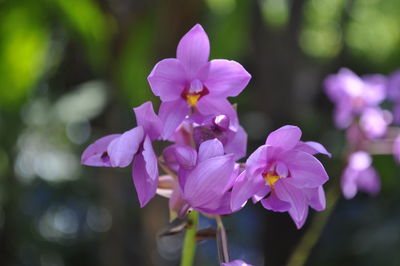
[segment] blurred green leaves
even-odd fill
[[[16,5],[6,11],[8,12],[3,11],[0,16],[0,108],[8,109],[21,103],[30,93],[33,87],[43,73],[46,65],[46,58],[50,42],[49,30],[41,15],[40,11],[27,5]]]
[[[54,67],[53,45],[56,31],[60,30],[59,26],[67,28],[78,35],[84,46],[94,68],[99,68],[107,59],[108,44],[113,23],[101,11],[96,3],[91,0],[50,0],[22,1],[5,1],[0,4],[0,103],[0,109],[9,110],[19,107],[29,96],[36,87],[42,76],[48,71],[50,66]],[[53,17],[53,14],[60,14],[60,16]],[[58,23],[52,23],[54,18]]]

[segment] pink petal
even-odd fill
[[[247,85],[251,78],[251,75],[238,63],[234,61],[227,60],[221,59],[211,60],[208,65],[204,65],[200,71],[199,76],[204,78],[203,83],[208,89],[211,95],[215,97],[233,97],[238,95]]]
[[[308,213],[308,201],[303,191],[283,181],[279,180],[274,184],[274,190],[276,193],[276,195],[280,200],[288,202],[291,206],[289,213],[294,221],[297,227],[298,228],[302,227],[304,223]]]
[[[232,261],[228,263],[222,263],[221,266],[252,266],[252,265],[245,262],[241,260],[235,260],[233,261]]]
[[[288,150],[292,149],[299,143],[302,133],[300,129],[296,126],[286,125],[276,130],[269,134],[268,138],[267,136],[266,144],[271,146],[280,147],[286,150]]]
[[[196,106],[200,114],[204,116],[208,116],[225,115],[229,117],[230,121],[230,129],[234,131],[238,130],[239,123],[236,111],[228,100],[224,98],[215,98],[209,95],[205,95],[204,97],[200,98]]]
[[[162,137],[166,140],[171,136],[178,127],[189,113],[189,107],[187,103],[183,99],[179,98],[179,99],[169,102],[162,102],[159,111],[159,116],[164,125]]]
[[[225,215],[230,214],[233,212],[230,205],[231,192],[227,191],[223,195],[212,200],[207,203],[199,205],[194,205],[193,208],[203,213],[209,214],[212,215]]]
[[[217,139],[211,139],[213,140],[209,140],[202,142],[199,148],[198,160],[201,162],[214,157],[218,156],[222,156],[224,153],[224,149],[222,143]]]
[[[157,158],[152,147],[149,137],[146,137],[143,146],[143,152],[135,156],[133,163],[132,174],[135,186],[138,196],[141,207],[145,206],[151,198],[155,196],[157,190],[158,180],[158,173]]]
[[[177,184],[174,189],[171,197],[169,201],[169,209],[176,212],[179,217],[181,217],[185,216],[190,207],[186,201],[183,198],[182,192],[179,186]]]
[[[145,132],[150,138],[151,140],[155,140],[156,139],[161,135],[163,127],[162,123],[160,119],[155,113],[153,107],[152,102],[149,101],[136,108],[134,108],[134,111],[136,116],[137,124],[138,126],[142,126]]]
[[[264,186],[263,189],[258,192],[252,196],[252,200],[254,204],[255,204],[264,198],[267,194],[271,192],[271,190],[269,186]]]
[[[203,65],[207,63],[210,51],[210,46],[208,37],[201,25],[197,24],[188,32],[183,36],[178,45],[177,50],[177,60],[181,61],[187,72],[190,78],[193,78],[194,76]]]
[[[317,187],[323,184],[328,180],[328,176],[323,166],[316,158],[309,154],[301,151],[292,150],[282,154],[282,160],[288,168],[290,172],[291,176],[287,178],[285,182],[289,183],[294,186],[301,188],[305,187],[310,188]]]
[[[309,201],[309,205],[314,209],[317,211],[321,211],[325,209],[326,208],[326,204],[325,193],[322,186],[321,186],[317,188],[315,188],[303,189],[303,190],[307,197]]]
[[[262,173],[257,173],[261,170],[262,172],[267,163],[267,151],[270,148],[265,145],[262,145],[255,151],[249,156],[246,162],[246,168],[248,173],[252,176],[257,175]]]
[[[108,135],[97,140],[86,148],[81,157],[81,164],[91,166],[101,167],[99,166],[107,167],[111,167],[111,162],[110,164],[109,156],[107,152],[107,148],[110,143],[115,139],[120,136],[122,135],[120,134],[111,134],[113,135]]]
[[[248,199],[255,195],[258,195],[259,191],[265,192],[265,187],[266,187],[264,179],[260,175],[256,176],[252,176],[244,170],[237,178],[233,186],[232,190],[231,205],[231,209],[234,211],[241,209],[246,203]]]
[[[183,91],[188,82],[186,78],[185,70],[181,62],[174,58],[169,58],[161,61],[156,64],[147,79],[154,94],[160,97],[162,101],[172,101],[180,98]]]
[[[274,191],[272,191],[270,195],[266,198],[261,200],[263,207],[269,210],[277,212],[284,212],[288,211],[291,207],[291,205],[290,203],[279,199]]]
[[[232,174],[234,170],[234,162],[233,155],[225,155],[208,159],[198,164],[195,169],[189,172],[186,177],[186,181],[183,188],[184,197],[191,205],[200,206],[222,196],[227,191],[224,191],[226,185],[230,183],[232,178],[237,178]]]
[[[323,145],[317,142],[310,141],[306,142],[301,142],[301,141],[296,145],[295,149],[298,150],[308,153],[312,155],[319,154],[323,154],[329,156],[327,157],[332,157],[331,153],[329,153]]]
[[[174,150],[176,158],[176,160],[180,166],[184,168],[189,170],[195,167],[197,160],[197,152],[192,148],[188,146],[176,146]]]
[[[143,127],[139,126],[125,132],[119,137],[113,140],[108,147],[107,151],[110,157],[110,162],[113,167],[125,167],[129,165],[132,161],[134,156],[138,150],[143,140],[144,136]]]
[[[244,129],[240,126],[239,127],[233,138],[226,143],[225,148],[225,152],[227,153],[231,153],[235,154],[235,160],[238,160],[246,156],[247,144],[247,134]]]

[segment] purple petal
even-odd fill
[[[156,139],[161,135],[163,127],[162,123],[160,119],[155,113],[153,107],[152,102],[149,101],[136,108],[134,108],[135,116],[136,114],[137,125],[143,127],[145,133],[149,136],[151,140],[155,140]]]
[[[370,195],[376,195],[380,190],[380,179],[378,174],[374,168],[372,167],[371,167],[367,169],[361,172],[360,172],[359,176],[357,180],[357,185],[359,189],[360,190],[365,192],[369,194]]]
[[[159,115],[160,119],[164,122],[164,127],[162,135],[163,139],[168,139],[174,132],[189,113],[189,107],[187,103],[182,99],[180,98],[176,100],[169,102],[162,102],[159,111]]]
[[[252,196],[252,200],[254,204],[255,204],[264,198],[267,194],[271,192],[271,190],[269,186],[264,186],[262,189]]]
[[[175,152],[176,146],[176,143],[165,148],[162,153],[163,158],[165,163],[167,167],[176,172],[178,172],[179,168],[179,164],[178,164]]]
[[[172,101],[176,100],[181,97],[181,94],[188,82],[186,78],[185,70],[182,64],[179,60],[172,58],[168,58],[170,59],[165,59],[157,63],[154,67],[147,79],[154,94],[160,97],[162,101]]]
[[[356,195],[358,190],[356,182],[358,175],[359,171],[357,171],[347,166],[344,171],[341,178],[341,186],[342,192],[344,196],[346,199],[350,199],[354,197]]]
[[[237,178],[234,184],[232,190],[231,205],[232,211],[236,211],[242,208],[246,204],[247,200],[253,196],[266,191],[265,188],[266,187],[265,182],[261,175],[256,176],[252,176],[244,170]]]
[[[299,143],[302,133],[300,129],[296,126],[286,125],[276,130],[269,134],[268,138],[267,136],[266,144],[272,146],[280,147],[287,150],[292,149]]]
[[[180,166],[184,168],[189,170],[195,167],[197,160],[197,152],[192,148],[188,146],[176,146],[174,150],[176,158],[176,160]]]
[[[97,140],[93,143],[88,146],[84,151],[81,157],[81,164],[89,166],[102,167],[111,167],[109,156],[107,152],[107,148],[110,143],[115,139],[120,136],[122,135],[120,134],[111,134],[113,135],[108,135],[101,138]]]
[[[239,123],[236,111],[228,100],[224,98],[214,98],[209,95],[206,95],[200,99],[197,104],[197,109],[202,116],[208,116],[225,115],[229,117],[230,121],[230,129],[234,131],[238,130]]]
[[[191,205],[200,206],[222,196],[227,191],[224,191],[226,187],[231,181],[231,179],[236,177],[232,174],[234,170],[234,160],[232,154],[211,158],[199,163],[194,170],[190,171],[186,177],[186,181],[183,188],[184,197]]]
[[[283,201],[287,202],[292,206],[289,210],[290,215],[294,221],[298,229],[301,228],[304,223],[308,213],[308,201],[303,191],[283,181],[279,180],[274,184],[274,191],[276,192],[276,196]]]
[[[240,126],[239,127],[236,133],[234,133],[233,138],[228,141],[225,146],[225,152],[227,153],[231,153],[235,154],[235,160],[238,160],[246,156],[247,144],[247,134],[244,129]]]
[[[211,158],[219,156],[222,156],[224,153],[224,149],[222,143],[217,139],[214,139],[205,141],[200,145],[199,150],[198,159],[199,163]]]
[[[132,161],[134,156],[137,152],[139,148],[141,143],[143,142],[144,134],[143,127],[139,126],[125,132],[119,137],[113,140],[108,147],[107,151],[110,157],[110,162],[113,167],[125,167],[129,165]]]
[[[152,147],[149,137],[146,137],[143,145],[143,149],[142,153],[135,156],[133,163],[132,174],[135,186],[138,196],[141,207],[144,207],[148,202],[156,194],[158,182],[158,173],[157,158]]]
[[[263,207],[269,210],[277,212],[284,212],[288,211],[291,207],[291,205],[290,203],[279,199],[274,191],[272,191],[270,195],[266,198],[261,200]]]
[[[255,151],[249,156],[246,162],[246,168],[248,173],[252,176],[257,175],[262,173],[257,173],[261,170],[262,172],[267,163],[267,150],[270,148],[265,145],[262,145]]]
[[[199,74],[200,77],[205,77],[204,84],[208,89],[211,95],[215,97],[232,97],[236,96],[246,87],[248,83],[252,76],[238,63],[234,61],[227,60],[221,59],[217,59],[209,62],[209,64],[202,67]]]
[[[174,189],[171,197],[169,201],[169,209],[176,212],[179,217],[181,217],[185,216],[190,207],[188,203],[184,200],[182,196],[182,192],[179,186],[177,184]]]
[[[329,156],[327,157],[332,157],[331,153],[329,153],[323,145],[317,142],[310,141],[306,142],[304,142],[300,141],[296,146],[295,149],[301,151],[308,153],[312,155],[319,154],[323,154]]]
[[[193,208],[203,213],[204,213],[212,215],[225,215],[233,213],[233,212],[230,205],[231,193],[232,192],[227,191],[221,196],[217,197],[211,201],[204,203],[200,205],[194,205]]]
[[[309,154],[301,151],[292,150],[287,152],[282,155],[283,158],[281,160],[285,163],[288,168],[290,172],[291,176],[287,178],[285,182],[289,183],[294,186],[301,188],[306,187],[310,188],[319,186],[323,184],[328,180],[328,176],[323,166],[316,158]]]
[[[177,50],[177,60],[181,61],[187,72],[190,78],[193,78],[194,76],[203,65],[207,63],[210,51],[210,46],[208,37],[201,25],[197,24],[188,32],[183,36],[178,45]]]
[[[321,186],[317,188],[312,188],[306,189],[308,188],[303,189],[303,190],[307,197],[309,201],[309,205],[314,209],[317,211],[321,211],[325,209],[326,208],[326,204],[325,193],[322,186]]]
[[[252,266],[251,264],[247,264],[247,263],[241,260],[236,260],[232,261],[228,263],[222,263],[221,266]]]

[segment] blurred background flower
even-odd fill
[[[87,145],[101,136],[126,131],[134,126],[132,108],[150,99],[158,109],[159,102],[152,94],[146,79],[155,63],[163,58],[174,57],[177,42],[195,23],[201,23],[209,34],[211,45],[211,58],[227,58],[239,61],[253,77],[247,89],[236,99],[241,121],[249,136],[248,155],[265,140],[268,133],[285,124],[296,124],[302,128],[304,141],[312,139],[322,143],[333,153],[333,161],[321,157],[331,178],[328,184],[327,204],[329,209],[333,195],[339,191],[339,180],[344,163],[342,155],[345,140],[344,133],[335,128],[332,119],[333,106],[323,92],[323,78],[330,73],[336,73],[340,67],[348,67],[360,75],[371,73],[390,74],[400,65],[400,2],[396,0],[260,0],[256,1],[236,0],[173,1],[151,0],[0,0],[0,265],[114,265],[178,265],[183,235],[155,237],[168,222],[167,199],[158,197],[141,210],[131,179],[130,169],[89,168],[79,165],[80,154]],[[300,253],[300,257],[289,261],[293,266],[305,260],[307,265],[398,265],[400,243],[400,182],[398,170],[392,156],[374,156],[373,165],[381,177],[381,193],[373,198],[361,193],[350,201],[339,200],[315,248]],[[226,219],[232,257],[243,260],[253,265],[286,265],[293,250],[301,243],[303,247],[313,246],[300,238],[312,225],[317,225],[322,220],[312,212],[310,221],[298,232],[287,214],[268,213],[260,206],[250,205]],[[214,240],[205,240],[200,243],[196,259],[197,265],[218,265]],[[211,221],[205,218],[200,221],[200,227],[209,228]]]

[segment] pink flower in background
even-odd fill
[[[168,139],[185,118],[185,117],[191,113],[191,109],[201,115],[207,116],[224,114],[229,117],[233,131],[237,129],[238,123],[236,113],[232,106],[226,98],[236,96],[245,88],[251,77],[249,73],[237,62],[221,59],[217,59],[208,61],[210,50],[210,46],[208,37],[201,25],[197,24],[187,33],[183,37],[180,41],[177,48],[176,58],[171,58],[165,59],[157,63],[148,77],[149,83],[154,94],[160,97],[162,102],[159,113],[160,118],[164,121],[163,139]]]
[[[374,108],[366,108],[361,115],[360,120],[360,126],[365,136],[370,139],[374,139],[383,137],[386,133],[388,127],[392,120],[392,116],[390,112],[383,110],[378,107]]]
[[[388,98],[394,102],[394,107],[393,111],[394,119],[394,123],[399,124],[400,122],[400,70],[398,70],[394,72],[388,77],[388,81],[387,90]]]
[[[397,136],[394,142],[393,147],[393,154],[397,162],[400,162],[400,135],[398,136]]]
[[[361,78],[355,74],[350,70],[346,68],[341,68],[338,73],[328,76],[325,80],[325,91],[329,98],[335,105],[335,122],[337,127],[342,128],[347,128],[357,116],[361,115],[367,108],[376,107],[385,99],[386,93],[386,78],[381,75],[371,75]]]
[[[341,186],[344,197],[348,199],[353,198],[359,190],[367,193],[371,195],[374,195],[378,193],[380,189],[380,180],[377,172],[372,166],[372,160],[371,156],[367,153],[363,151],[359,151],[354,153],[349,156],[348,164],[343,173],[341,181]]]
[[[320,211],[325,208],[325,197],[322,185],[329,179],[323,165],[312,155],[316,153],[323,153],[331,156],[321,144],[314,142],[307,143],[300,141],[301,131],[297,126],[285,126],[273,132],[267,137],[266,144],[258,148],[248,159],[246,163],[246,170],[240,174],[233,187],[231,205],[234,212],[242,207],[251,196],[254,202],[260,201],[265,208],[273,211],[284,212],[288,211],[298,228],[302,227],[308,214],[308,207],[309,205],[316,210]]]
[[[252,266],[251,264],[247,264],[247,263],[241,260],[236,260],[232,261],[228,263],[222,263],[221,266]]]
[[[153,107],[151,102],[147,102],[134,109],[138,126],[121,134],[109,135],[98,140],[89,146],[82,154],[81,163],[85,165],[93,166],[116,167],[126,167],[131,164],[133,165],[132,170],[132,174],[141,207],[145,206],[151,198],[155,195],[158,182],[158,173],[157,158],[152,146],[152,142],[160,136],[162,129],[162,124],[160,120],[154,112]]]

